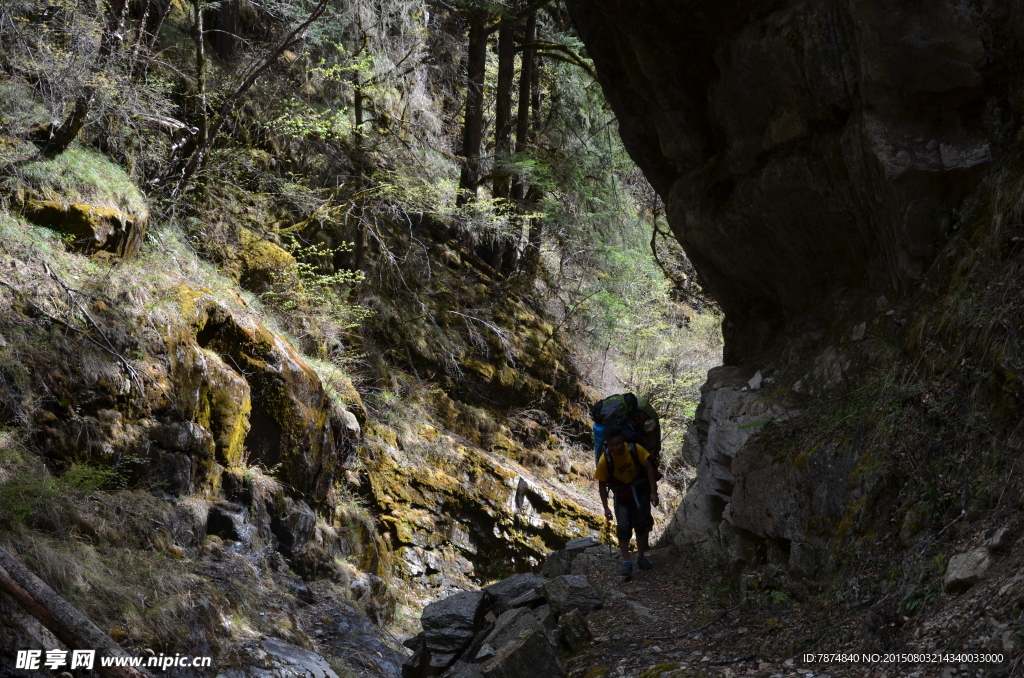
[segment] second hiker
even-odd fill
[[[659,504],[656,473],[647,450],[640,445],[626,442],[621,429],[614,428],[606,430],[604,450],[599,459],[595,473],[606,519],[612,520],[612,511],[608,503],[609,490],[613,494],[618,538],[622,559],[622,574],[628,580],[632,578],[632,566],[629,553],[629,545],[634,532],[637,540],[638,560],[637,565],[642,569],[652,569],[652,565],[645,555],[648,545],[648,536],[654,524],[650,506]]]

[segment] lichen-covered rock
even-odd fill
[[[190,341],[183,341],[174,346],[170,354],[172,377],[175,387],[178,406],[184,417],[211,433],[215,446],[217,463],[228,466],[236,464],[242,459],[246,437],[249,431],[249,416],[251,412],[250,387],[246,380],[237,370],[232,368],[215,352],[203,349]]]
[[[536,565],[540,557],[551,550],[550,544],[563,542],[599,528],[599,517],[588,512],[559,487],[546,482],[518,464],[493,453],[460,444],[450,436],[434,434],[427,460],[416,451],[424,437],[400,436],[391,428],[375,425],[368,429],[361,457],[368,482],[362,489],[373,504],[387,529],[394,551],[401,554],[401,566],[409,575],[432,575],[436,569],[431,563],[442,563],[444,575],[458,580],[471,570],[477,576],[491,572],[498,574]]]
[[[948,565],[944,581],[945,592],[954,593],[965,591],[970,588],[982,578],[992,564],[988,548],[981,547],[965,553],[956,555],[951,558]]]
[[[232,313],[206,293],[183,285],[178,291],[182,306],[190,317],[196,335],[182,339],[187,345],[193,341],[209,352],[223,357],[248,383],[251,402],[248,431],[244,439],[244,446],[250,454],[250,463],[260,462],[267,468],[278,468],[277,476],[315,504],[324,501],[340,467],[355,448],[349,434],[353,423],[343,408],[330,397],[316,374],[294,347],[253,319]],[[236,427],[232,436],[238,437]]]
[[[53,200],[39,200],[31,199],[24,205],[24,215],[28,220],[72,237],[71,247],[88,255],[101,250],[126,258],[134,256],[144,240],[146,227],[146,218],[142,216],[134,217],[110,207],[76,203],[66,204]]]
[[[577,608],[584,614],[601,607],[604,602],[600,592],[591,584],[587,577],[579,575],[563,575],[553,579],[544,585],[541,590],[553,613],[560,617]]]

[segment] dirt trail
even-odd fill
[[[626,677],[671,678],[690,676],[760,676],[769,677],[796,676],[803,678],[841,674],[814,673],[790,662],[780,644],[785,644],[784,624],[799,610],[786,600],[738,605],[739,593],[723,583],[719,566],[703,553],[661,547],[648,553],[655,568],[649,572],[636,570],[634,553],[634,580],[625,583],[618,572],[622,562],[616,548],[595,558],[595,570],[588,576],[605,594],[605,606],[587,618],[595,639],[582,653],[566,662],[570,678]]]

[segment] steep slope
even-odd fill
[[[175,223],[149,224],[149,238],[133,257],[102,239],[111,214],[142,214],[147,201],[121,169],[99,154],[83,148],[55,160],[33,159],[6,181],[17,188],[0,212],[0,392],[4,422],[0,467],[0,540],[132,652],[155,651],[213,655],[220,668],[262,666],[255,639],[264,634],[322,653],[342,668],[353,647],[382,661],[351,667],[377,675],[395,675],[402,657],[374,627],[316,637],[312,628],[362,628],[366,621],[404,624],[404,611],[447,591],[524,567],[567,539],[595,532],[600,524],[578,489],[589,454],[576,460],[539,420],[579,431],[582,389],[549,320],[506,289],[491,317],[484,273],[452,260],[451,249],[439,242],[425,263],[449,295],[442,301],[472,312],[499,333],[507,354],[460,339],[461,324],[430,347],[414,325],[390,325],[390,343],[421,347],[412,369],[428,369],[439,344],[472,374],[440,388],[387,363],[393,391],[363,401],[343,366],[303,353],[269,305],[237,283],[259,267],[291,275],[297,264],[278,244],[251,236],[226,273],[195,256]],[[53,645],[15,606],[4,603],[3,651]],[[135,598],[152,585],[153,567],[165,570],[162,607],[146,611]],[[43,220],[34,206],[43,196],[60,218]],[[513,421],[494,416],[533,403]],[[69,215],[82,215],[81,233],[68,226]],[[78,561],[70,575],[59,563]]]

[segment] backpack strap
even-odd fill
[[[610,451],[610,450],[606,441],[603,446],[603,451],[602,453],[605,461],[608,474],[608,479],[607,484],[611,487],[617,487],[622,484],[614,474],[614,466]]]

